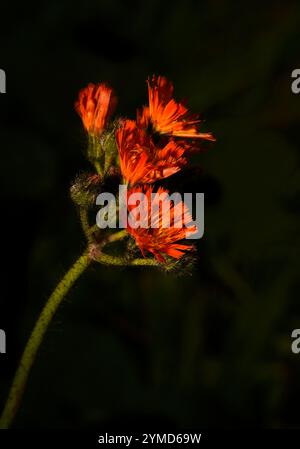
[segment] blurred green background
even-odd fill
[[[291,331],[300,327],[299,274],[299,137],[300,97],[291,93],[291,71],[300,67],[300,2],[241,2],[216,0],[204,1],[84,1],[56,0],[16,4],[12,1],[1,5],[0,32],[0,67],[7,73],[7,95],[0,95],[1,197],[1,241],[2,255],[0,309],[0,325],[7,333],[7,354],[0,357],[0,404],[4,403],[10,382],[28,335],[41,308],[56,283],[85,246],[76,211],[69,197],[69,184],[79,172],[90,167],[84,158],[85,136],[73,106],[79,89],[89,82],[107,81],[116,89],[119,99],[118,113],[134,117],[136,107],[147,102],[146,78],[151,73],[164,74],[174,81],[176,98],[186,98],[193,111],[203,113],[206,128],[215,134],[218,142],[206,152],[195,157],[194,162],[202,166],[187,181],[195,190],[205,193],[205,236],[198,244],[198,260],[192,276],[178,277],[147,269],[112,269],[95,265],[76,285],[55,317],[35,364],[15,428],[105,428],[122,426],[191,427],[300,427],[300,356],[291,352]],[[187,182],[184,173],[172,179],[175,189]]]

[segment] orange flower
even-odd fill
[[[132,120],[124,120],[116,132],[116,139],[118,147],[121,171],[124,178],[132,186],[139,183],[151,183],[163,178],[170,176],[180,170],[182,166],[186,164],[186,160],[184,156],[185,148],[180,145],[173,140],[171,140],[162,148],[155,146],[151,137]]]
[[[165,262],[164,254],[174,258],[179,259],[184,256],[185,252],[193,249],[194,246],[178,242],[186,238],[188,232],[196,232],[197,229],[195,225],[191,225],[192,218],[185,204],[181,201],[174,205],[170,200],[167,189],[159,188],[155,194],[152,186],[144,186],[130,189],[128,193],[128,203],[132,193],[143,194],[138,200],[138,206],[132,205],[127,206],[129,214],[127,230],[132,235],[140,249],[144,257],[146,252],[152,253],[159,262]]]
[[[91,83],[79,92],[79,98],[75,104],[75,108],[81,119],[86,130],[93,135],[99,135],[106,128],[108,121],[116,106],[116,98],[113,91],[110,87],[103,83],[96,85]]]
[[[198,128],[201,121],[198,115],[191,115],[186,107],[183,103],[176,102],[173,97],[174,88],[172,82],[168,81],[165,77],[153,75],[152,80],[147,79],[149,100],[149,107],[145,106],[140,113],[138,110],[137,118],[138,124],[145,129],[175,137],[197,139],[201,139],[215,141],[211,133],[200,133]]]

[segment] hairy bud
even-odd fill
[[[97,195],[101,192],[102,186],[102,176],[95,174],[83,173],[78,175],[71,187],[70,192],[71,198],[75,204],[86,209],[90,208],[95,205]]]

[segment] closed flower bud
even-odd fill
[[[99,172],[105,176],[109,171],[111,167],[117,164],[118,154],[118,150],[115,137],[115,130],[117,125],[113,123],[109,125],[108,129],[102,132],[100,136],[89,135],[88,144],[87,156],[91,163],[94,164],[98,172]]]
[[[79,175],[78,175],[70,189],[70,194],[72,199],[75,204],[81,207],[86,208],[90,208],[95,205],[97,195],[101,192],[102,182],[102,176],[95,174],[84,173]]]
[[[101,135],[107,126],[109,120],[116,106],[116,98],[113,89],[104,83],[96,84],[91,83],[80,91],[78,100],[75,104],[76,110],[82,119],[83,125],[86,130],[90,135],[97,136]]]

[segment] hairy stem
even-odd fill
[[[116,241],[118,241],[128,236],[128,233],[126,229],[123,229],[123,230],[116,232],[110,235],[105,242],[105,244],[108,243],[112,243]]]
[[[103,170],[99,161],[94,161],[94,165],[96,170],[99,175],[103,176]]]
[[[7,429],[13,421],[20,406],[23,395],[31,368],[46,331],[58,307],[69,290],[82,273],[84,272],[91,262],[91,260],[86,251],[75,263],[66,274],[57,286],[48,300],[41,313],[30,336],[15,375],[9,394],[4,410],[0,419],[0,429]]]
[[[130,265],[137,266],[154,266],[158,267],[161,265],[154,259],[139,258],[132,260],[130,263]]]
[[[154,266],[159,267],[159,263],[154,259],[148,259],[140,258],[134,259],[130,261],[123,257],[115,256],[111,255],[101,252],[101,253],[97,259],[98,262],[104,264],[104,265],[119,266]]]
[[[81,207],[80,207],[79,211],[81,226],[87,240],[90,241],[91,239],[91,229],[89,223],[88,212],[85,208]]]

